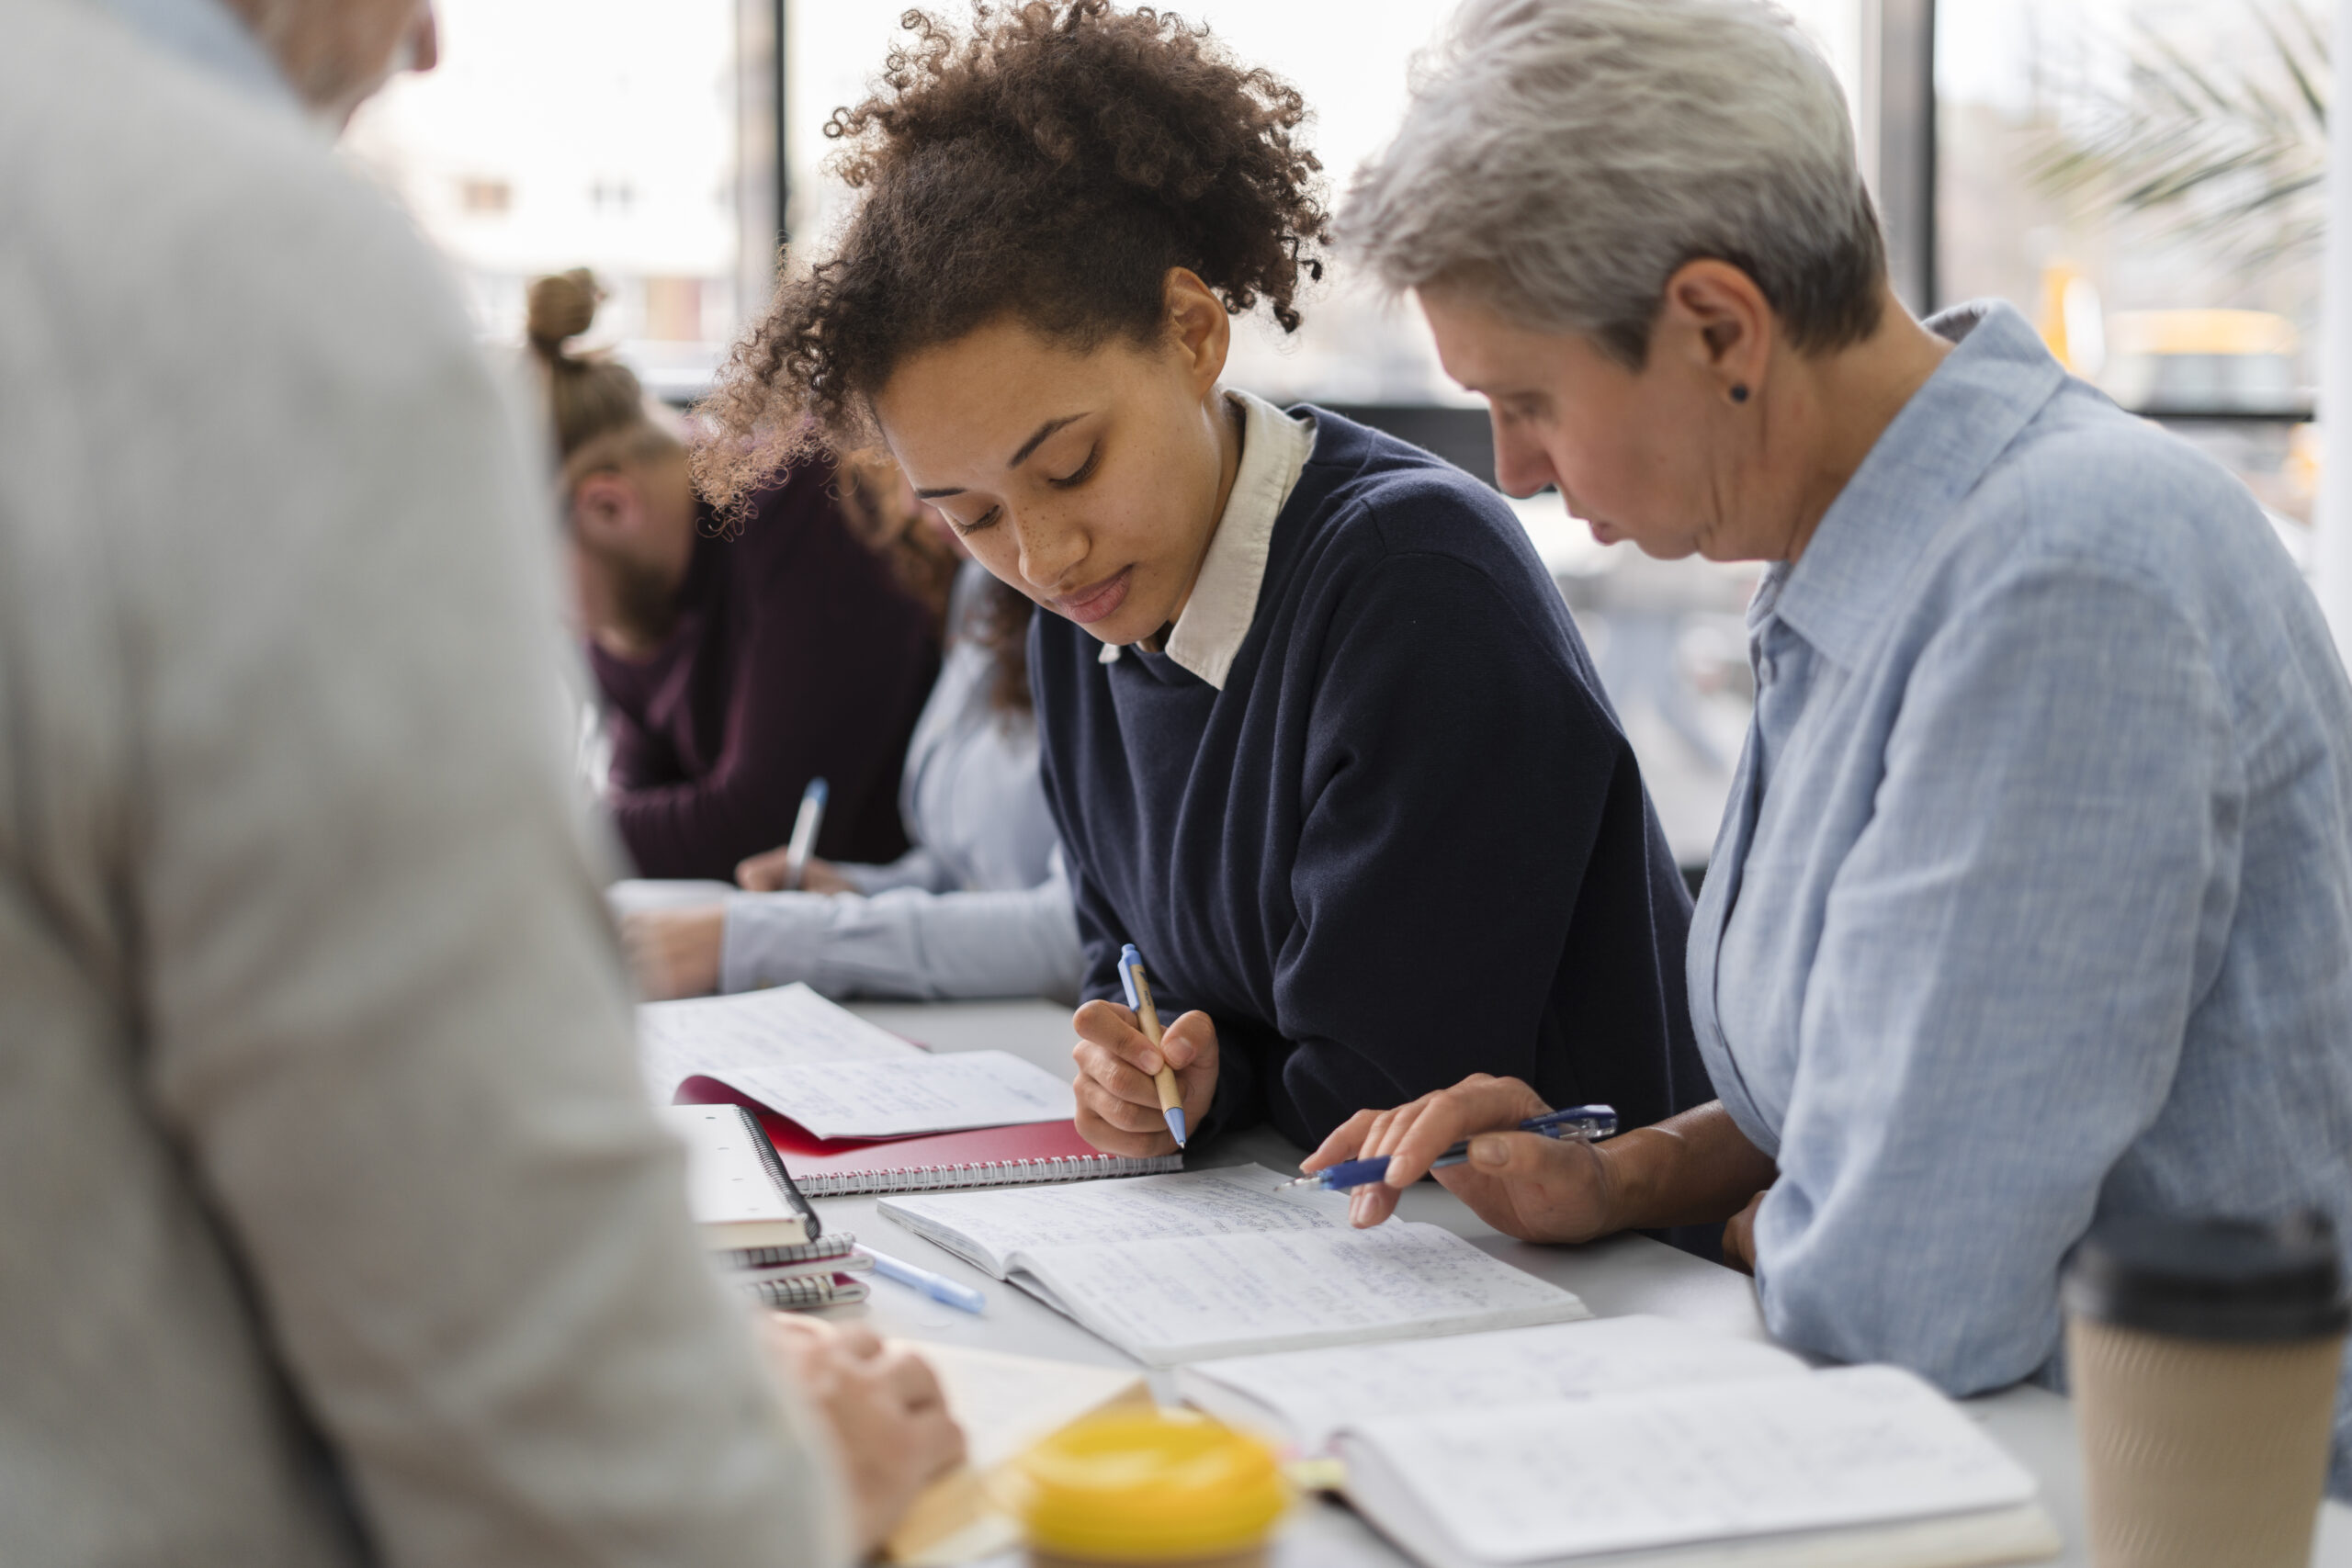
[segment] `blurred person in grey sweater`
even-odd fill
[[[633,1067],[626,989],[557,724],[552,526],[518,430],[410,224],[337,169],[322,137],[401,60],[431,63],[431,15],[414,0],[15,0],[0,66],[0,1561],[11,1563],[832,1564],[870,1544],[961,1446],[927,1368],[864,1337],[752,1320],[705,1267],[685,1210],[679,1150],[659,1127]]]

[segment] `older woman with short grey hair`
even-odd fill
[[[1552,484],[1602,540],[1629,539],[1652,555],[1771,562],[1747,615],[1758,701],[1689,944],[1690,1009],[1719,1101],[1598,1147],[1502,1131],[1539,1108],[1525,1085],[1486,1077],[1346,1123],[1308,1164],[1389,1153],[1389,1185],[1361,1191],[1357,1222],[1376,1224],[1451,1140],[1475,1133],[1470,1163],[1439,1177],[1499,1229],[1544,1241],[1732,1217],[1726,1249],[1754,1267],[1766,1321],[1781,1339],[1838,1359],[1897,1360],[1962,1393],[2057,1371],[2061,1259],[2098,1216],[2324,1211],[2352,1241],[2352,693],[2318,608],[2246,491],[2224,470],[2068,376],[2014,310],[1995,302],[1915,321],[1893,294],[1838,86],[1784,13],[1745,0],[1471,0],[1420,82],[1396,144],[1360,175],[1343,220],[1363,262],[1425,310],[1448,373],[1491,401],[1499,482],[1521,495]],[[2352,1493],[2341,1404],[2333,1489]]]

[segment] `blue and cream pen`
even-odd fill
[[[1154,1006],[1139,952],[1133,943],[1124,945],[1118,965],[1129,1006],[1136,1013],[1142,1032],[1156,1049],[1162,1045],[1162,1028]],[[1187,1129],[1182,1097],[1174,1073],[1163,1055],[1155,1081],[1166,1122],[1180,1149],[1187,1145]]]
[[[987,1302],[983,1292],[941,1275],[861,1246],[857,1250],[871,1259],[877,1274],[918,1291],[929,1298],[973,1314],[982,1314]]]
[[[1519,1129],[1555,1139],[1591,1142],[1610,1137],[1617,1132],[1618,1119],[1612,1106],[1598,1104],[1567,1108],[1520,1122]],[[1384,1180],[1391,1162],[1386,1156],[1343,1161],[1318,1172],[1297,1179],[1285,1185],[1313,1187],[1321,1190],[1343,1190]],[[1469,1143],[1465,1140],[1454,1143],[1432,1163],[1431,1169],[1467,1163]]]

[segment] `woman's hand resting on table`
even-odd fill
[[[1136,1013],[1123,1005],[1098,999],[1080,1006],[1072,1021],[1079,1038],[1071,1052],[1080,1072],[1075,1083],[1078,1130],[1090,1145],[1107,1153],[1134,1157],[1174,1153],[1177,1145],[1166,1124],[1154,1077],[1163,1057],[1175,1070],[1188,1127],[1198,1128],[1213,1100],[1218,1068],[1218,1045],[1214,1023],[1205,1012],[1187,1011],[1164,1028],[1162,1048],[1155,1048],[1141,1031]]]
[[[927,1364],[904,1346],[888,1345],[862,1326],[843,1329],[812,1319],[775,1312],[763,1317],[763,1348],[770,1363],[800,1388],[831,1426],[851,1493],[855,1542],[861,1559],[877,1548],[926,1485],[964,1461],[965,1436],[949,1416],[937,1378]]]
[[[1578,1243],[1619,1231],[1735,1221],[1725,1245],[1752,1272],[1755,1205],[1778,1175],[1772,1161],[1747,1141],[1718,1101],[1595,1145],[1516,1131],[1518,1123],[1552,1109],[1521,1080],[1477,1075],[1391,1111],[1360,1111],[1334,1131],[1301,1166],[1310,1173],[1348,1159],[1386,1155],[1391,1162],[1384,1181],[1353,1190],[1350,1217],[1359,1227],[1377,1224],[1393,1213],[1401,1191],[1421,1178],[1452,1143],[1469,1139],[1468,1163],[1435,1171],[1438,1180],[1495,1229],[1525,1241]]]
[[[1577,1243],[1613,1230],[1610,1168],[1600,1146],[1515,1131],[1518,1122],[1553,1110],[1521,1080],[1479,1075],[1389,1111],[1360,1111],[1330,1134],[1301,1166],[1310,1173],[1347,1159],[1387,1156],[1391,1163],[1385,1181],[1352,1190],[1350,1218],[1356,1226],[1377,1225],[1391,1215],[1402,1190],[1430,1172],[1430,1164],[1457,1140],[1472,1138],[1468,1164],[1436,1170],[1437,1179],[1494,1228],[1525,1241]]]

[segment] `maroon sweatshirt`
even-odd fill
[[[811,464],[759,496],[740,536],[716,537],[714,513],[697,503],[697,540],[678,597],[679,618],[662,645],[644,660],[620,659],[591,645],[590,660],[605,698],[613,746],[610,808],[640,875],[731,879],[741,859],[785,843],[809,779],[827,778],[831,800],[815,852],[824,859],[889,862],[907,849],[898,799],[904,750],[939,667],[938,645],[926,611],[898,586],[887,564],[851,536],[831,496],[831,468]]]

